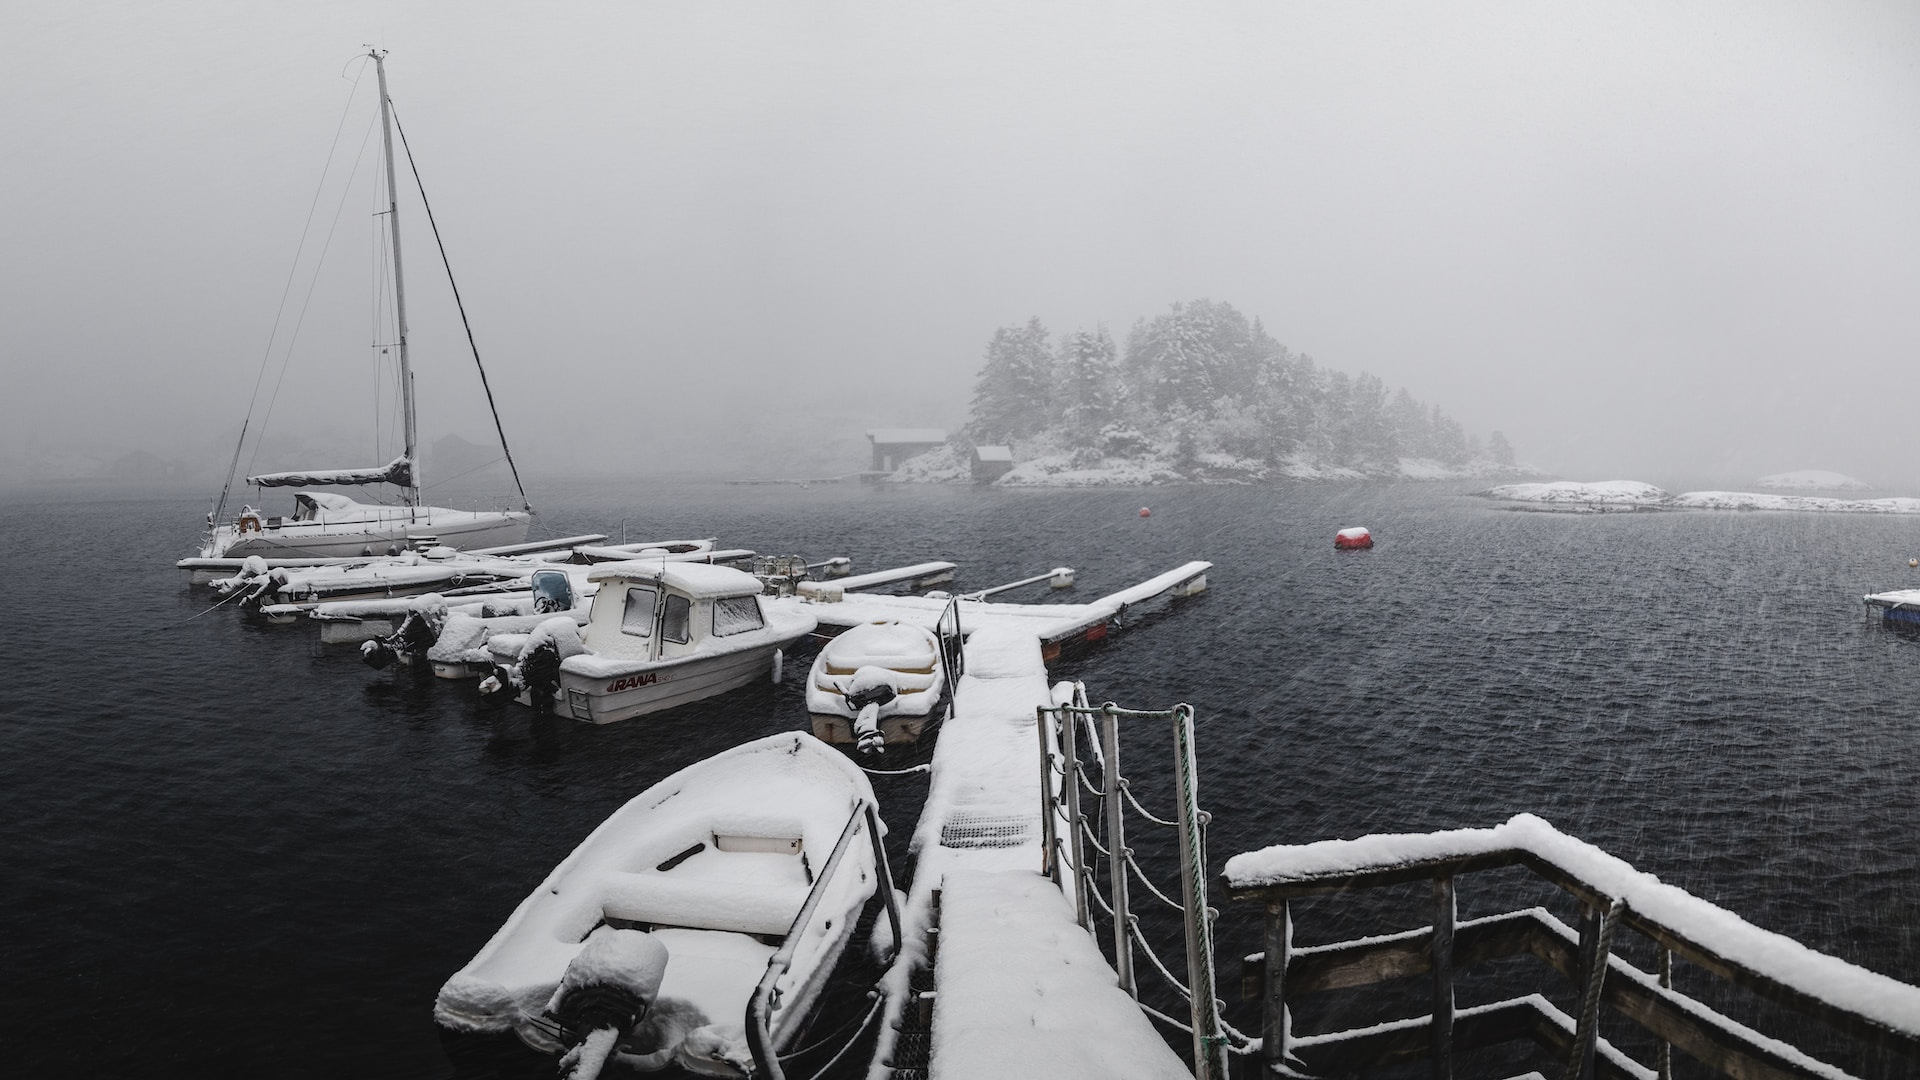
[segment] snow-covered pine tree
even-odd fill
[[[1509,442],[1502,432],[1496,430],[1491,433],[1488,439],[1488,452],[1492,459],[1500,465],[1511,467],[1515,465],[1515,457],[1514,452]]]
[[[967,435],[976,443],[1002,443],[1032,435],[1048,424],[1052,416],[1053,374],[1048,332],[1036,315],[1024,326],[998,328],[988,345],[985,360],[976,382]]]
[[[1087,447],[1095,445],[1101,432],[1116,419],[1122,390],[1115,344],[1102,324],[1092,331],[1078,330],[1062,342],[1056,367],[1059,383],[1057,394],[1069,432],[1076,446]]]

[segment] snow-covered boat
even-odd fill
[[[462,510],[422,505],[413,380],[409,356],[391,113],[382,50],[369,50],[378,75],[385,168],[385,231],[391,271],[392,340],[375,342],[380,354],[394,351],[401,408],[403,445],[399,455],[381,467],[260,473],[245,478],[255,488],[391,485],[402,489],[400,505],[361,502],[342,494],[301,490],[294,493],[295,511],[287,516],[268,516],[246,504],[231,521],[222,523],[226,493],[208,516],[200,556],[206,558],[259,556],[273,558],[312,558],[388,554],[437,544],[461,549],[519,544],[525,538],[532,513],[521,491],[522,510]],[[233,463],[237,466],[248,425],[243,424]],[[502,450],[511,469],[513,462],[502,433]]]
[[[907,622],[887,621],[856,625],[828,641],[816,658],[807,684],[807,706],[815,736],[832,744],[856,744],[864,752],[880,751],[886,744],[915,742],[947,703],[947,678],[941,642],[932,631]]]
[[[588,581],[597,586],[585,627],[562,615],[541,624],[528,634],[499,634],[487,644],[497,668],[482,684],[483,693],[513,693],[524,703],[595,723],[609,723],[711,697],[773,674],[784,649],[817,628],[814,614],[795,605],[763,604],[761,582],[752,575],[729,567],[636,560],[598,565],[588,572]]]
[[[569,1053],[562,1063],[574,1076],[593,1075],[605,1060],[650,1071],[674,1064],[704,1075],[766,1076],[769,1057],[791,1050],[876,891],[887,906],[898,950],[898,918],[869,780],[845,756],[803,733],[788,732],[750,742],[683,769],[647,789],[608,818],[523,901],[485,947],[439,991],[433,1014],[442,1028],[465,1033],[513,1032],[537,1051]]]
[[[384,627],[386,632],[360,635],[362,661],[378,670],[398,661],[408,665],[430,663],[436,676],[447,678],[481,677],[491,665],[484,644],[495,633],[528,632],[549,619],[562,614],[584,623],[590,598],[583,596],[574,575],[558,567],[536,570],[530,577],[528,590],[455,605],[436,594],[404,600],[404,613],[394,625],[394,615],[379,611],[387,605],[324,604],[310,615],[322,625],[322,642],[351,640],[355,631],[370,627]]]

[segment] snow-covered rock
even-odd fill
[[[1755,482],[1758,487],[1771,490],[1815,490],[1824,491],[1867,490],[1869,485],[1857,479],[1835,472],[1819,470],[1799,470],[1763,476]]]
[[[1518,502],[1635,505],[1658,505],[1669,499],[1668,493],[1652,484],[1636,481],[1619,480],[1590,483],[1566,481],[1501,485],[1484,490],[1478,494],[1491,498]]]
[[[1823,497],[1713,491],[1698,491],[1673,496],[1668,505],[1689,509],[1808,511],[1821,512],[1900,514],[1920,513],[1920,499],[1903,497],[1868,500],[1858,500]]]

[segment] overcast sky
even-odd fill
[[[1761,473],[1819,466],[1920,495],[1912,401],[1920,312],[1920,9],[1913,3],[1299,4],[967,3],[963,4],[1,3],[11,46],[0,82],[0,250],[5,250],[0,461],[81,444],[223,457],[252,393],[310,208],[334,244],[271,420],[277,431],[352,429],[369,410],[368,196],[314,195],[336,136],[350,168],[375,107],[363,44],[378,43],[511,434],[546,473],[726,442],[808,436],[855,441],[866,426],[958,426],[991,331],[1036,314],[1058,334],[1104,321],[1116,335],[1175,300],[1224,299],[1327,367],[1372,372],[1485,432],[1502,429],[1526,461],[1577,479],[1749,481]],[[423,220],[403,202],[411,318],[425,432],[487,436],[485,412]]]

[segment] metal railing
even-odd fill
[[[1191,1033],[1193,1063],[1197,1080],[1226,1080],[1230,1029],[1225,1025],[1216,991],[1212,946],[1212,922],[1219,912],[1208,906],[1204,828],[1209,816],[1198,807],[1192,707],[1184,704],[1160,712],[1123,709],[1110,702],[1096,707],[1088,703],[1083,685],[1075,684],[1068,703],[1037,709],[1042,775],[1043,871],[1059,884],[1070,873],[1078,922],[1094,934],[1096,905],[1111,918],[1115,969],[1120,987],[1138,1000],[1135,950],[1189,1006],[1186,1024],[1142,1004],[1142,1011]],[[1163,720],[1170,726],[1174,753],[1176,811],[1171,819],[1154,816],[1135,799],[1120,769],[1120,720]],[[1126,838],[1126,813],[1129,808],[1149,823],[1177,831],[1181,877],[1181,899],[1170,898],[1143,873]],[[1155,954],[1131,908],[1133,882],[1166,905],[1181,912],[1185,934],[1187,980],[1183,983]],[[1100,800],[1105,844],[1100,841],[1081,805],[1082,789]],[[1080,752],[1083,731],[1101,778],[1097,787],[1088,776]],[[1110,896],[1100,894],[1096,861],[1105,860]]]
[[[754,1075],[769,1080],[785,1080],[784,1068],[771,1031],[775,1014],[782,1006],[778,983],[793,964],[803,932],[808,928],[825,892],[856,836],[864,829],[871,842],[876,868],[876,889],[881,892],[892,932],[892,955],[898,955],[902,942],[901,917],[874,803],[862,800],[853,810],[834,847],[776,952],[769,959],[766,971],[748,1002],[745,1019],[746,1037],[756,1068]],[[868,1023],[877,1012],[869,1012]]]
[[[1261,902],[1266,910],[1265,951],[1245,958],[1241,997],[1262,1000],[1262,1056],[1269,1069],[1282,1075],[1342,1075],[1385,1064],[1430,1059],[1435,1080],[1451,1080],[1454,1053],[1528,1039],[1563,1064],[1566,1080],[1600,1077],[1671,1080],[1674,1047],[1721,1076],[1770,1080],[1834,1080],[1849,1074],[1812,1056],[1803,1048],[1753,1030],[1673,986],[1673,960],[1684,959],[1715,978],[1714,990],[1737,986],[1796,1015],[1822,1022],[1858,1050],[1903,1062],[1888,1075],[1920,1075],[1920,991],[1828,957],[1819,977],[1770,972],[1718,945],[1706,944],[1698,927],[1731,919],[1703,901],[1656,901],[1651,907],[1716,913],[1679,926],[1633,907],[1633,889],[1613,879],[1616,895],[1524,844],[1344,866],[1336,871],[1280,873],[1254,884],[1230,885],[1233,899]],[[1424,881],[1431,884],[1433,923],[1425,928],[1306,947],[1293,945],[1292,900]],[[1289,1022],[1289,1004],[1306,994],[1369,986],[1420,975],[1431,978],[1431,1014],[1325,1033],[1301,1033]],[[1522,866],[1580,901],[1578,929],[1538,907],[1467,921],[1457,920],[1455,881],[1468,872]],[[1455,980],[1465,969],[1501,958],[1531,954],[1570,982],[1577,1006],[1571,1016],[1538,991],[1462,1009],[1455,1001]],[[1637,1061],[1599,1033],[1602,1004],[1643,1031],[1638,1041],[1654,1046],[1652,1065]],[[1643,970],[1614,953],[1614,936],[1626,929],[1655,945],[1655,970]],[[1755,930],[1766,938],[1758,951],[1780,955],[1803,951],[1785,938]],[[1540,822],[1559,849],[1587,848]],[[1914,1022],[1902,1025],[1893,1014],[1911,1011]]]

